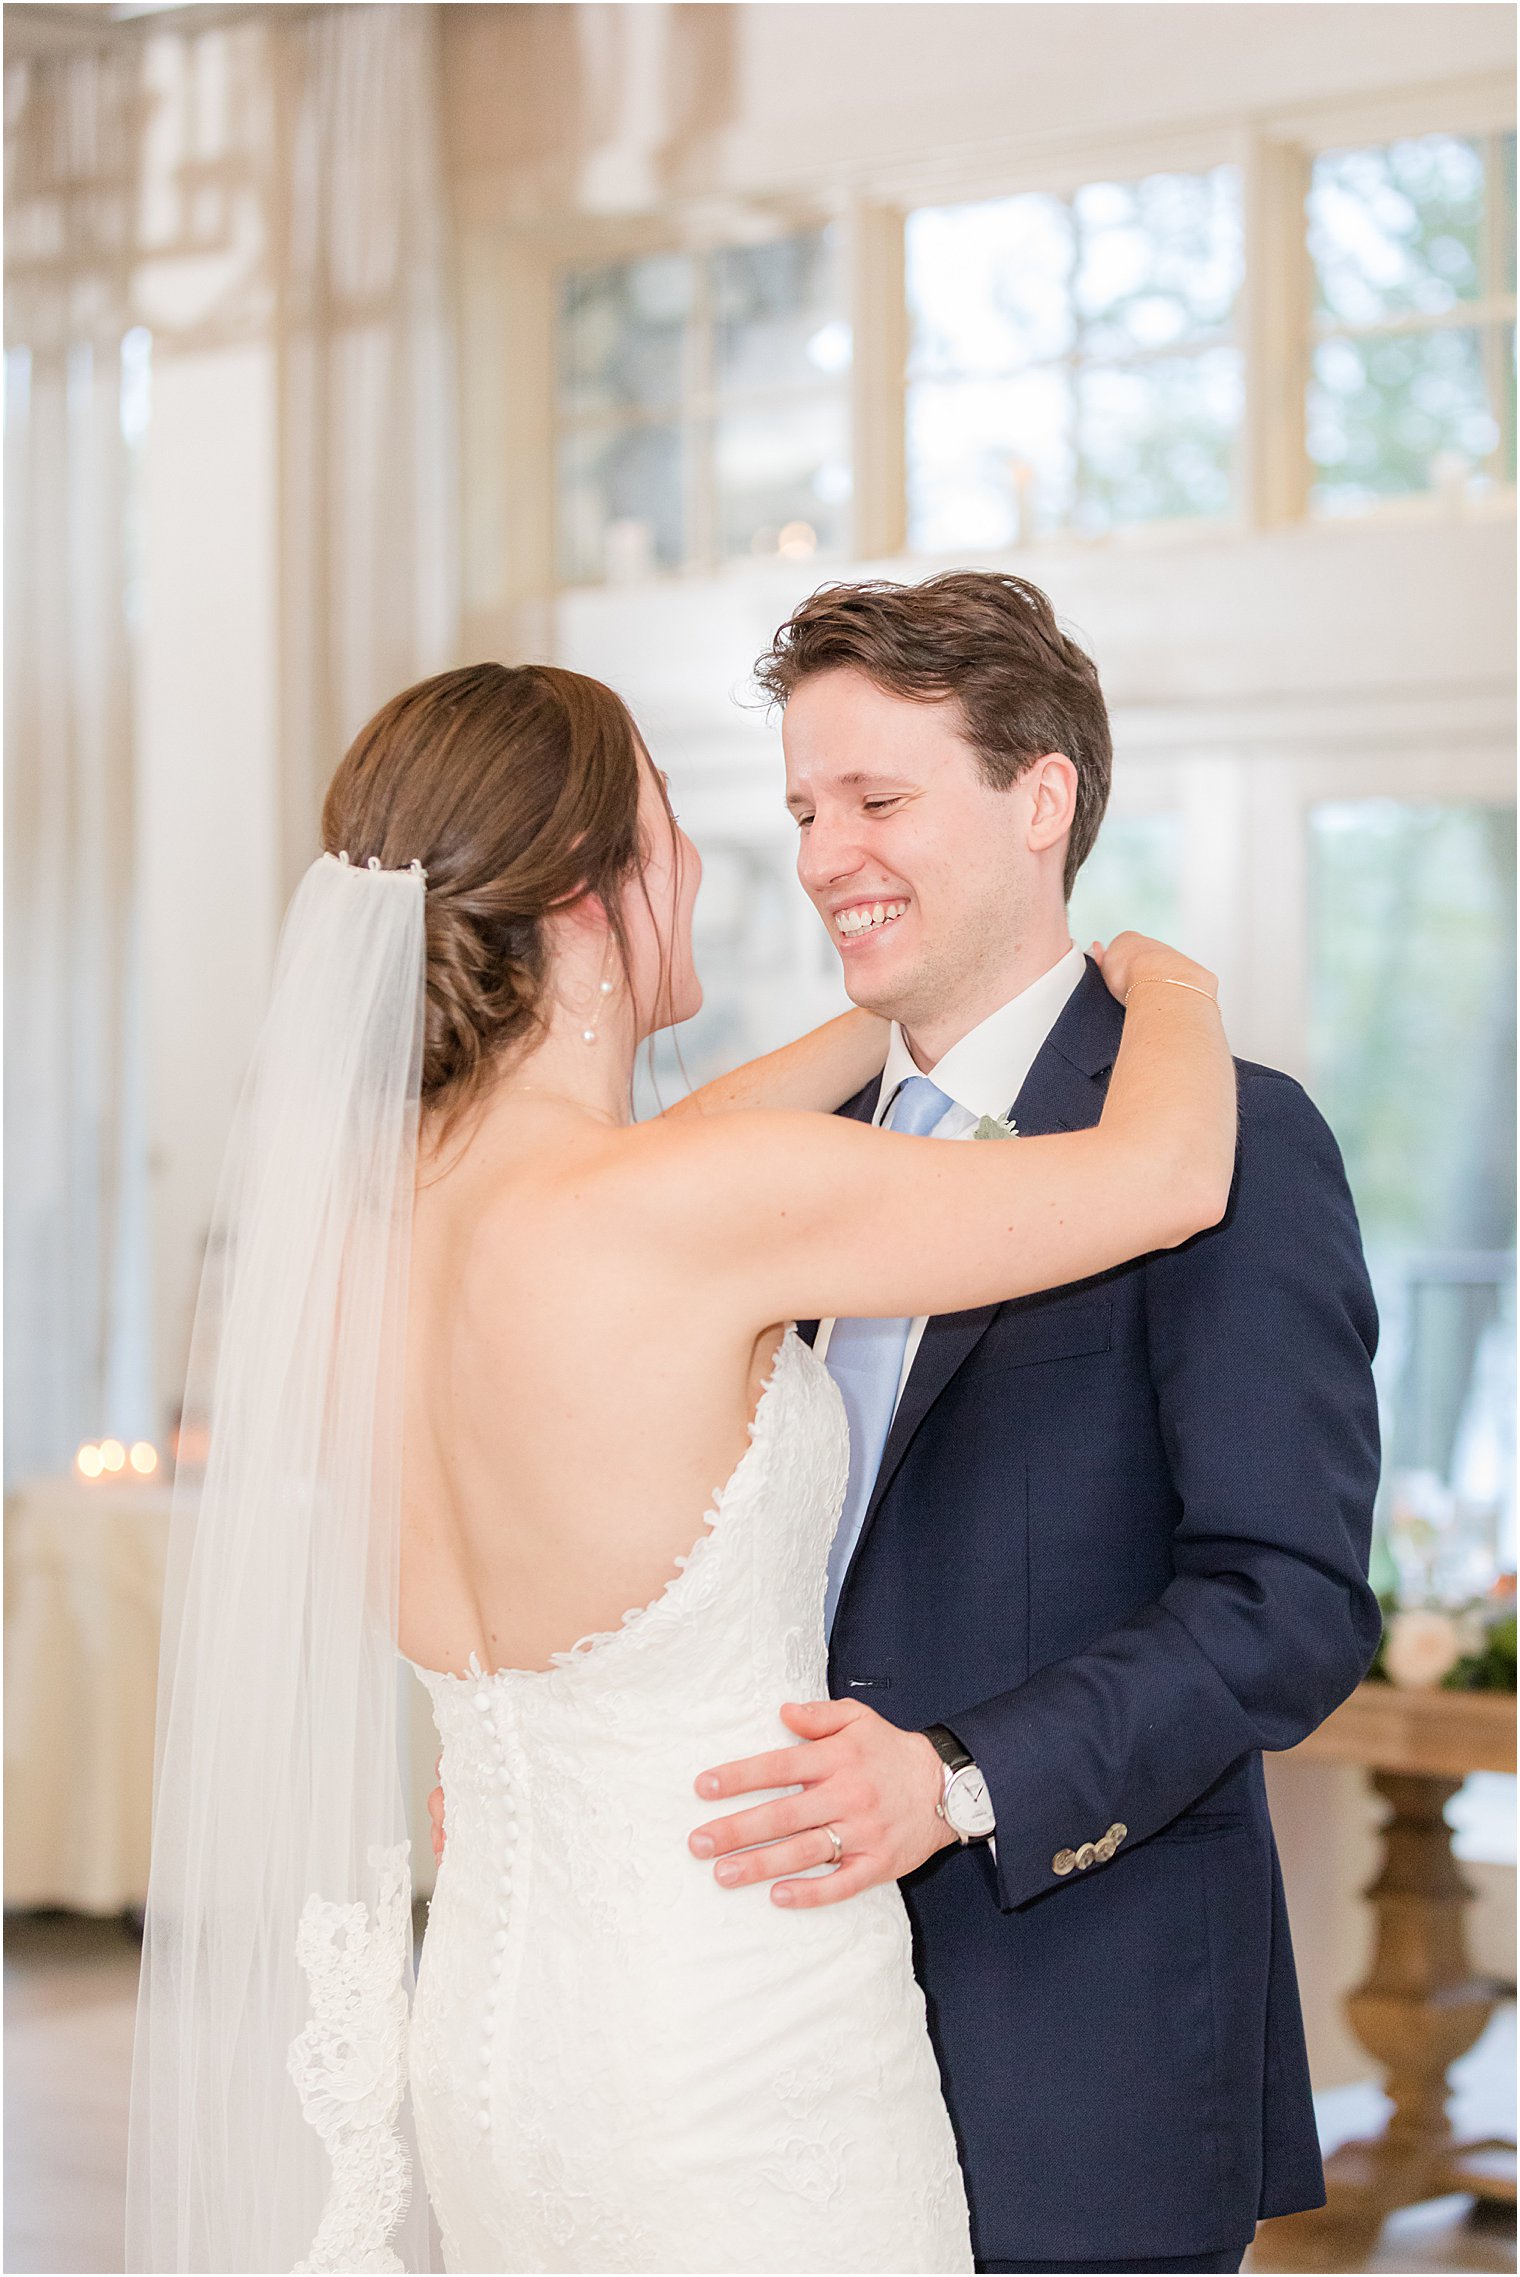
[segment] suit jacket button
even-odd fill
[[[1111,1841],[1116,1845],[1120,1843],[1127,1837],[1128,1829],[1123,1823],[1115,1822],[1107,1831],[1106,1839]]]
[[[1052,1869],[1058,1876],[1064,1876],[1070,1873],[1077,1864],[1076,1854],[1070,1848],[1062,1848],[1052,1860]]]
[[[1114,1855],[1118,1844],[1111,1836],[1106,1836],[1094,1846],[1096,1858],[1101,1862],[1107,1863]]]
[[[1095,1860],[1097,1854],[1094,1846],[1090,1843],[1085,1843],[1080,1846],[1075,1855],[1075,1864],[1079,1870],[1087,1870]]]

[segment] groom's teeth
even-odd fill
[[[905,913],[907,904],[902,902],[878,903],[871,905],[861,905],[839,912],[835,920],[837,929],[847,937],[855,936],[893,921]]]

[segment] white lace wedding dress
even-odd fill
[[[772,1904],[767,1883],[725,1892],[687,1848],[700,1769],[788,1742],[778,1703],[826,1695],[822,1604],[827,1553],[847,1477],[847,1433],[837,1389],[805,1342],[788,1330],[751,1427],[751,1442],[679,1574],[656,1602],[558,1658],[551,1670],[459,1678],[424,1672],[442,1741],[448,1839],[422,1954],[411,2038],[411,2079],[424,2171],[450,2271],[946,2271],[972,2268],[962,2184],[897,1889],[879,1887],[837,1906],[791,1913]]]

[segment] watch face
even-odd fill
[[[984,1776],[975,1766],[968,1766],[956,1774],[949,1783],[944,1805],[947,1820],[956,1833],[971,1839],[986,1838],[995,1831],[995,1813]]]

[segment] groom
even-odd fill
[[[1305,1737],[1360,1680],[1379,1634],[1365,1569],[1379,1457],[1371,1365],[1377,1323],[1335,1141],[1296,1082],[1242,1063],[1238,1168],[1225,1221],[1189,1244],[1058,1291],[922,1322],[820,1322],[815,1344],[842,1388],[852,1425],[852,1475],[830,1570],[831,1700],[784,1711],[800,1745],[703,1775],[698,1793],[731,1802],[765,1786],[800,1785],[798,1802],[714,1815],[691,1838],[703,1858],[746,1847],[745,1880],[781,1873],[762,1845],[798,1826],[838,1829],[839,1876],[776,1885],[797,1906],[834,1902],[869,1882],[903,1877],[918,1966],[968,2185],[978,2267],[990,2271],[1235,2270],[1259,2219],[1322,2204],[1322,2180],[1291,1947],[1260,1759]],[[1082,1129],[1098,1121],[1124,1013],[1067,937],[1066,900],[1107,804],[1111,744],[1096,672],[1036,589],[1011,575],[971,572],[826,590],[798,608],[758,670],[783,712],[789,804],[800,828],[799,875],[839,949],[850,996],[895,1021],[884,1076],[842,1112],[950,1138]]]

